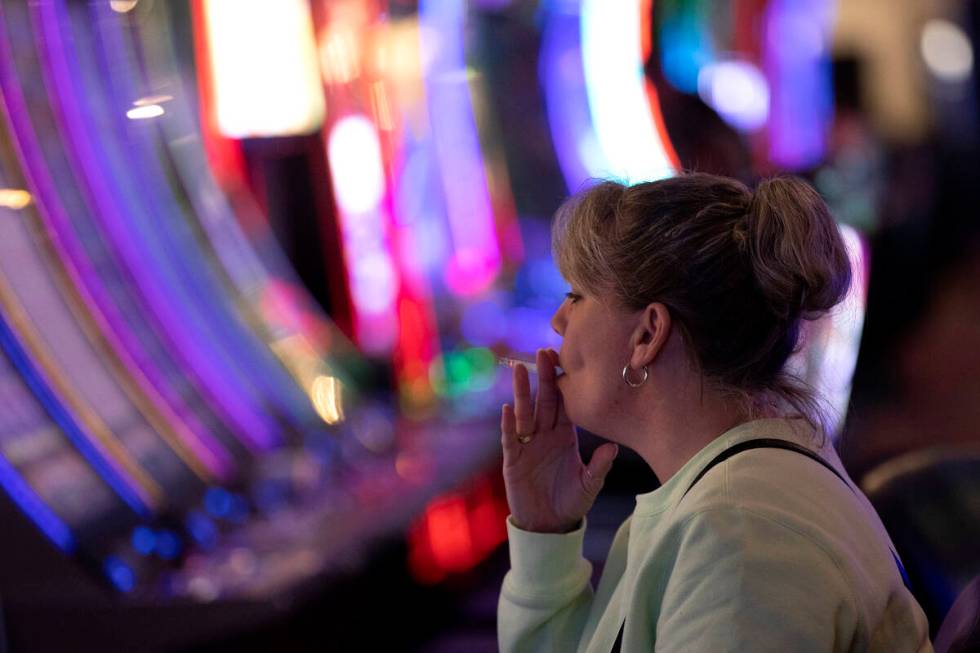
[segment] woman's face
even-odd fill
[[[622,370],[629,360],[631,351],[629,339],[637,323],[637,317],[613,305],[611,298],[601,298],[573,287],[551,319],[552,328],[563,338],[558,357],[565,373],[557,379],[566,411],[573,423],[599,435],[607,436],[623,397],[626,387],[622,379]]]

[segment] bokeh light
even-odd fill
[[[960,27],[951,21],[939,19],[932,19],[925,24],[922,31],[920,48],[922,57],[931,73],[943,81],[953,83],[964,82],[972,74],[974,62],[974,51],[969,39]]]

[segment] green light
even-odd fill
[[[460,352],[451,352],[446,358],[447,377],[452,385],[464,385],[468,384],[474,374],[471,366],[464,353]]]

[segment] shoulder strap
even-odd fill
[[[682,496],[682,499],[712,468],[731,457],[747,450],[762,448],[773,448],[793,451],[808,457],[822,465],[833,473],[854,493],[854,489],[835,467],[811,450],[793,442],[774,438],[760,438],[744,441],[736,444],[720,453],[703,468],[699,472]]]
[[[774,438],[758,438],[738,443],[721,452],[702,468],[683,494],[681,499],[688,494],[691,490],[712,468],[731,457],[747,450],[762,448],[772,448],[793,451],[809,458],[820,464],[829,470],[843,482],[853,493],[857,494],[857,492],[841,473],[828,462],[813,451],[793,442]],[[911,587],[907,573],[896,552],[890,549],[893,558],[904,583],[911,593]],[[625,619],[620,627],[618,634],[612,649],[612,653],[620,653],[625,626]]]

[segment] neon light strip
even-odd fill
[[[336,113],[345,116],[335,125],[331,140],[330,156],[339,205],[350,213],[359,204],[377,211],[377,228],[383,237],[376,241],[385,247],[378,251],[389,259],[398,284],[390,289],[395,293],[385,305],[385,317],[397,326],[392,355],[402,409],[408,412],[431,408],[435,398],[429,379],[429,367],[439,347],[428,277],[423,272],[424,265],[435,257],[425,252],[433,237],[425,232],[427,226],[445,229],[440,210],[432,211],[420,205],[408,208],[403,201],[409,196],[416,202],[424,203],[439,195],[435,174],[424,174],[422,179],[412,172],[433,148],[428,134],[403,129],[401,107],[393,106],[389,88],[405,82],[386,65],[363,75],[360,80],[345,83],[335,80],[329,87],[334,108],[343,99],[350,107],[337,108]],[[358,26],[371,30],[387,27],[391,51],[385,55],[387,59],[419,58],[419,40],[408,41],[408,35],[418,27],[406,29],[409,20],[398,21],[400,27],[386,26],[388,2],[363,3],[367,13]],[[357,299],[355,271],[357,267],[356,233],[345,233],[345,250],[353,299]],[[350,120],[361,120],[361,144],[348,137],[346,147],[335,148],[333,143],[342,122],[354,127]],[[373,120],[346,113],[351,107],[372,106]],[[336,34],[339,26],[327,23],[323,31],[324,35]],[[437,272],[443,272],[442,257],[438,257]],[[342,155],[350,164],[337,163],[337,155]],[[433,215],[440,221],[434,226]],[[414,101],[422,105],[424,99]]]
[[[160,490],[129,457],[113,435],[98,418],[89,411],[79,417],[98,441],[94,443],[85,431],[77,425],[61,402],[63,398],[74,407],[83,407],[82,403],[72,399],[70,390],[64,382],[59,383],[55,375],[50,378],[58,387],[58,395],[50,387],[30,361],[5,321],[1,327],[6,331],[6,347],[10,356],[19,367],[35,393],[77,447],[107,479],[116,492],[136,511],[145,512],[149,504],[157,502],[160,497]],[[8,101],[13,101],[17,90],[17,82],[10,69],[11,57],[8,39],[0,37],[0,86],[3,90],[2,96]],[[4,287],[0,287],[0,301],[7,311],[11,308],[9,294]],[[44,360],[38,360],[39,366],[49,373],[54,374],[52,366]],[[0,10],[0,28],[6,28],[7,24],[4,14]],[[21,325],[17,325],[26,338],[31,334]],[[31,347],[33,353],[42,353],[36,345]],[[12,93],[10,79],[15,79]],[[109,461],[111,455],[116,465]],[[8,317],[16,319],[16,314]],[[40,204],[41,199],[35,194]]]
[[[549,125],[557,158],[570,193],[578,191],[591,179],[602,177],[609,167],[592,124],[582,62],[580,31],[580,18],[577,4],[569,2],[551,2],[548,6],[542,38],[539,76],[542,80]]]
[[[17,331],[32,360],[51,382],[52,387],[79,422],[95,439],[104,456],[118,460],[123,471],[143,488],[153,504],[158,506],[164,501],[160,485],[166,481],[147,472],[158,463],[157,469],[178,463],[171,450],[154,438],[150,447],[132,443],[131,434],[144,434],[149,426],[106,368],[104,356],[85,338],[74,316],[67,308],[43,262],[34,251],[26,225],[21,220],[0,220],[0,261],[0,308]],[[180,466],[179,482],[186,482],[184,468]]]
[[[246,325],[246,319],[234,302],[218,265],[213,265],[197,238],[180,224],[180,218],[196,222],[197,217],[189,213],[167,185],[156,181],[169,178],[158,157],[157,130],[135,129],[116,112],[117,119],[106,124],[115,127],[113,143],[127,142],[128,147],[106,148],[106,154],[116,153],[123,168],[111,176],[118,188],[132,187],[141,190],[141,200],[133,206],[131,213],[146,215],[145,220],[133,222],[147,228],[147,244],[160,251],[162,264],[173,272],[174,282],[185,294],[196,315],[201,316],[202,327],[210,332],[211,348],[221,359],[226,371],[237,371],[242,384],[249,392],[257,411],[261,413],[278,411],[300,428],[318,421],[309,403],[265,345]],[[103,27],[98,40],[106,50],[106,59],[117,61],[119,67],[138,58],[127,38],[124,22],[107,15],[96,22]],[[131,68],[114,74],[112,68],[102,68],[102,75],[117,82],[106,89],[111,92],[100,95],[120,104],[140,91],[131,81],[142,77],[142,72]],[[87,60],[79,54],[65,60],[67,67],[76,62],[78,67],[68,70],[78,72]],[[136,170],[142,172],[127,183],[123,174]],[[96,94],[90,93],[86,96],[93,100]],[[100,5],[104,13],[111,10]],[[100,105],[92,103],[97,112]]]
[[[628,183],[656,180],[674,175],[676,171],[667,147],[660,136],[648,103],[642,63],[641,22],[641,0],[623,0],[616,2],[597,0],[583,0],[581,13],[582,47],[589,104],[595,128],[609,167],[606,175]]]
[[[140,212],[140,201],[132,197],[136,189],[126,183],[110,188],[109,183],[114,177],[113,168],[106,160],[111,141],[96,147],[92,141],[90,127],[82,117],[80,103],[86,96],[73,87],[73,77],[64,59],[64,50],[53,48],[53,42],[59,38],[51,4],[31,8],[39,12],[50,32],[38,40],[45,48],[42,71],[52,87],[51,99],[62,109],[55,114],[66,137],[62,140],[71,158],[74,171],[85,182],[83,189],[87,191],[93,217],[98,219],[154,316],[164,328],[164,333],[174,344],[176,350],[236,427],[236,431],[248,445],[260,449],[269,448],[281,439],[276,422],[241,398],[250,396],[250,389],[235,375],[231,375],[211,355],[224,350],[197,313],[189,311],[180,314],[173,310],[174,296],[182,297],[186,294],[180,282],[174,278],[175,272],[162,262],[150,235],[145,233],[145,224],[133,219],[132,211]],[[208,346],[200,340],[204,334],[211,335],[217,346]],[[127,199],[128,206],[124,209],[120,202]]]
[[[50,248],[32,207],[16,216],[8,211],[0,222],[0,258],[0,291],[7,285],[10,290],[3,292],[8,317],[21,319],[20,333],[37,334],[34,345],[49,353],[59,363],[50,365],[80,402],[85,402],[87,413],[106,404],[121,407],[121,403],[131,403],[126,418],[114,408],[103,411],[112,428],[144,428],[148,425],[177,446],[180,442],[156,407],[133,386],[133,382],[110,344],[106,342],[83,306],[84,302],[78,295],[60,262]],[[138,461],[169,455],[171,451],[129,446],[126,451]],[[13,153],[5,146],[10,140],[0,123],[0,162],[15,168]],[[194,472],[203,477],[211,477],[206,470],[201,468],[194,455],[183,456],[179,445],[173,449]],[[0,165],[0,183],[16,179],[19,187],[25,185],[15,171]],[[119,441],[126,443],[126,435],[116,430]]]
[[[256,389],[252,381],[272,377],[268,368],[245,370],[255,349],[253,342],[243,340],[240,325],[223,310],[228,299],[214,288],[208,273],[200,269],[203,260],[192,237],[175,240],[171,226],[181,212],[179,205],[152,180],[167,178],[165,172],[155,165],[154,155],[148,153],[147,130],[125,125],[120,112],[112,109],[112,91],[119,106],[138,93],[133,89],[111,85],[113,81],[126,83],[139,74],[131,70],[118,75],[108,68],[82,76],[82,55],[67,57],[69,42],[55,48],[54,43],[59,37],[54,5],[65,11],[64,2],[40,8],[46,27],[45,42],[56,73],[55,81],[68,88],[70,80],[103,79],[111,83],[90,93],[77,93],[78,102],[63,107],[63,113],[72,117],[67,126],[91,124],[103,134],[100,147],[93,147],[87,139],[84,155],[100,156],[110,174],[100,178],[88,172],[91,166],[83,166],[89,185],[101,188],[106,178],[114,183],[104,199],[117,198],[121,212],[103,211],[97,212],[141,289],[154,288],[148,297],[169,334],[183,326],[188,343],[194,342],[200,353],[185,352],[199,374],[207,392],[218,398],[226,412],[237,402],[237,426],[248,425],[250,429],[238,431],[252,447],[267,448],[276,440],[261,436],[277,430],[272,420],[264,419],[264,413],[270,412],[263,404],[264,396],[276,396],[275,388],[266,394]],[[123,25],[117,16],[104,15],[92,22],[104,28],[98,37],[107,59],[121,66],[133,59],[119,37]],[[143,259],[136,268],[127,254],[140,250]],[[165,303],[152,300],[159,292],[170,298]],[[237,401],[220,386],[226,386],[238,397]],[[165,290],[152,287],[157,280],[166,286]],[[111,100],[108,106],[95,102],[104,98]],[[118,221],[120,215],[128,216],[123,224]],[[111,147],[124,141],[128,147]],[[77,130],[71,141],[80,140]]]
[[[295,276],[278,246],[265,230],[250,243],[227,198],[216,185],[213,169],[208,166],[200,140],[193,138],[200,129],[205,143],[218,136],[208,133],[209,126],[196,124],[187,103],[180,100],[193,94],[181,92],[187,82],[177,71],[165,3],[153,6],[154,21],[138,32],[139,40],[132,45],[139,50],[125,60],[144,61],[149,84],[177,84],[177,98],[168,104],[168,119],[160,122],[165,149],[157,147],[156,151],[167,157],[171,168],[177,172],[180,193],[189,199],[196,224],[206,235],[206,242],[199,244],[208,259],[216,261],[215,269],[230,296],[234,298],[233,307],[262,343],[256,349],[269,349],[293,378],[276,379],[280,374],[263,374],[260,379],[274,392],[285,393],[294,399],[290,413],[306,420],[298,426],[303,430],[320,426],[320,421],[309,409],[311,398],[297,394],[293,379],[308,394],[317,369],[326,374],[321,336],[313,334],[315,327],[330,333],[332,338],[341,338],[332,324],[327,324]],[[269,296],[284,284],[297,289],[293,295],[279,295],[284,306],[276,311],[265,310]],[[257,211],[239,192],[236,203],[243,222],[263,220],[254,216]],[[207,61],[207,52],[204,30],[195,24],[197,60]],[[295,347],[283,348],[283,342],[304,342],[302,353]],[[201,21],[198,15],[201,3],[193,2],[193,20]],[[208,66],[202,66],[198,72],[206,78]],[[210,113],[205,103],[201,113]],[[201,101],[206,102],[204,89]],[[202,87],[209,82],[201,80]]]
[[[138,462],[93,407],[82,398],[52,358],[48,349],[42,344],[38,335],[17,301],[5,278],[0,275],[0,309],[17,339],[17,346],[21,347],[27,360],[31,360],[31,368],[58,403],[71,416],[79,434],[87,439],[87,443],[116,473],[140,499],[148,507],[158,508],[165,502],[163,490]]]
[[[419,5],[420,33],[433,35],[421,40],[422,59],[431,63],[425,74],[430,123],[437,156],[454,250],[446,274],[446,281],[450,288],[462,296],[476,294],[488,287],[500,270],[501,258],[495,230],[495,224],[470,96],[465,55],[464,32],[467,3],[463,0],[422,0]]]
[[[68,437],[79,451],[106,482],[127,505],[140,515],[149,516],[148,505],[135,488],[133,482],[125,480],[118,471],[98,450],[72,419],[68,412],[31,362],[7,322],[4,316],[0,314],[0,345],[3,349],[31,391],[55,423]]]
[[[54,513],[24,480],[14,467],[2,456],[0,456],[0,484],[14,502],[27,517],[61,550],[65,552],[72,552],[76,545],[75,541],[68,526]]]
[[[135,316],[124,318],[97,279],[98,274],[67,225],[70,221],[57,199],[57,192],[37,143],[33,138],[27,108],[14,70],[11,65],[12,58],[7,39],[0,39],[0,79],[4,92],[0,94],[6,119],[12,130],[10,142],[18,151],[18,157],[23,163],[23,172],[34,192],[40,215],[45,219],[50,238],[46,240],[81,298],[91,309],[89,313],[121,360],[128,361],[127,365],[140,370],[135,377],[142,378],[143,373],[159,379],[162,375],[149,360],[130,325]],[[196,424],[196,417],[188,411],[168,384],[158,383],[157,386],[167,392],[171,405],[177,406],[182,418],[190,424]],[[206,428],[198,424],[197,433],[205,432]],[[144,380],[143,387],[150,383]]]

